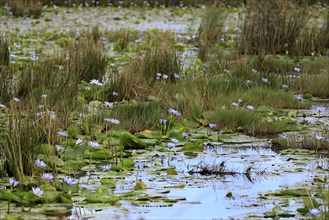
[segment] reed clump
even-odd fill
[[[41,1],[33,0],[12,0],[7,2],[10,8],[11,13],[15,16],[18,17],[23,17],[27,16],[28,17],[37,18],[41,17],[42,13],[42,3]]]

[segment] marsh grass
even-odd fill
[[[318,140],[314,137],[310,136],[304,136],[300,137],[296,137],[280,138],[276,138],[272,140],[272,143],[273,149],[278,150],[286,149],[290,148],[294,149],[298,148],[310,150],[328,150],[329,148],[329,143],[325,140]]]
[[[111,113],[111,117],[118,118],[122,123],[118,126],[128,130],[133,133],[144,130],[154,130],[158,124],[160,119],[164,117],[167,113],[164,109],[164,105],[159,102],[155,101],[150,101],[148,102],[130,102],[132,103],[118,105],[114,107]]]
[[[253,54],[263,56],[267,54],[287,54],[297,56],[309,55],[316,48],[317,36],[315,29],[310,27],[309,20],[311,20],[311,16],[304,8],[299,6],[288,0],[281,0],[277,1],[251,1],[248,7],[248,11],[244,23],[239,45],[239,51],[243,54]]]
[[[7,2],[13,15],[17,17],[25,17],[25,16],[34,18],[38,18],[41,16],[42,12],[42,4],[40,1],[34,0],[12,0]]]
[[[13,108],[10,108],[7,115],[6,128],[6,133],[1,150],[1,154],[5,159],[5,167],[9,176],[13,175],[16,179],[22,183],[24,182],[24,175],[31,175],[32,173],[34,160],[36,156],[34,152],[35,147],[43,143],[47,140],[46,134],[41,128],[36,125],[38,119],[35,112],[32,108],[18,109],[14,109],[22,106],[14,106],[21,104],[12,102]]]
[[[122,29],[116,34],[119,35],[115,38],[118,39],[115,45],[114,46],[114,50],[119,52],[124,50],[128,47],[130,40],[131,31],[128,29]]]
[[[329,91],[328,87],[329,83],[329,69],[327,68],[322,70],[320,73],[315,74],[309,73],[303,73],[301,76],[300,80],[297,85],[302,93],[307,93],[311,94],[316,97],[327,98],[329,98]]]
[[[170,32],[159,32],[157,35],[157,41],[150,41],[149,46],[143,55],[139,57],[130,60],[124,68],[120,77],[112,81],[110,88],[119,93],[118,99],[140,99],[145,100],[151,94],[157,94],[158,91],[161,91],[161,84],[178,82],[174,74],[180,74],[181,70],[180,62],[178,58],[177,50],[174,46],[174,35]],[[160,73],[160,76],[156,75]]]
[[[223,30],[224,24],[225,21],[227,16],[225,12],[222,10],[218,8],[208,8],[203,17],[198,31],[199,39],[198,47],[199,47],[198,53],[198,57],[203,61],[206,61],[212,53],[217,53],[218,48],[217,50],[216,44],[218,43],[224,32]]]
[[[68,48],[68,57],[69,57],[67,66],[68,72],[75,77],[79,83],[82,80],[88,82],[94,79],[101,80],[105,73],[107,69],[107,63],[105,55],[104,56],[103,46],[100,40],[99,41],[100,36],[98,30],[98,28],[94,28],[87,36],[83,37],[71,42]]]
[[[206,113],[206,117],[211,121],[215,123],[220,126],[220,129],[223,128],[231,129],[237,132],[242,132],[249,135],[258,136],[269,136],[277,134],[281,131],[275,123],[271,122],[267,122],[258,112],[254,110],[232,109],[218,109],[213,112]]]
[[[259,105],[263,105],[270,106],[276,108],[290,109],[294,109],[304,107],[297,100],[292,92],[287,91],[282,89],[271,89],[264,87],[256,87],[248,91],[243,95],[241,95],[242,98],[246,100],[252,105],[259,106]]]
[[[9,63],[9,55],[10,57],[9,48],[9,43],[5,38],[0,36],[0,73],[2,73],[2,72],[6,65],[7,67]]]

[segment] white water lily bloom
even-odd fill
[[[42,176],[42,179],[50,181],[54,179],[54,176],[50,173],[46,173],[42,174],[41,178]]]
[[[176,146],[175,143],[169,142],[168,144],[167,142],[167,147],[170,148],[172,148]]]
[[[44,195],[44,191],[42,190],[38,187],[34,188],[33,186],[32,188],[33,192],[36,196],[41,197]]]
[[[114,102],[109,102],[105,101],[104,104],[106,107],[112,108],[114,104],[112,103]]]
[[[253,107],[254,106],[248,105],[245,107],[250,110],[253,110],[255,108]]]
[[[299,72],[301,71],[301,68],[297,67],[296,68],[295,66],[294,71]]]
[[[174,143],[178,143],[180,141],[175,138],[170,138],[170,140]]]
[[[92,190],[93,189],[92,186],[91,186],[87,184],[82,183],[79,185],[81,189],[82,188],[89,190]]]
[[[167,111],[170,113],[176,116],[180,116],[181,114],[176,110],[171,108]]]
[[[63,181],[69,185],[74,185],[78,183],[78,180],[76,180],[70,177],[66,176],[65,176],[63,180]]]
[[[65,131],[61,131],[57,132],[58,135],[64,137],[68,137],[69,136],[67,132]]]
[[[109,122],[113,124],[120,124],[120,121],[118,119],[110,118],[104,118],[104,121]]]
[[[316,208],[313,208],[308,211],[313,215],[317,216],[321,214],[321,211],[320,210]]]
[[[111,169],[111,165],[103,165],[99,168],[103,171],[106,171]]]
[[[64,152],[65,148],[59,145],[55,145],[57,151],[62,152]]]
[[[43,161],[39,159],[38,158],[35,162],[35,165],[41,168],[45,168],[46,167],[46,163]]]
[[[104,85],[100,82],[98,82],[100,81],[96,79],[92,79],[90,82],[90,84],[98,85],[97,86],[101,87]]]
[[[93,148],[97,148],[101,145],[96,142],[90,141],[88,142],[88,146],[89,146]]]
[[[316,140],[321,140],[325,138],[321,135],[318,134],[315,136]]]
[[[82,142],[83,144],[83,140],[79,138],[78,139],[77,141],[76,139],[76,145],[80,145]]]
[[[13,180],[15,179],[11,178],[9,180],[10,186],[15,187],[19,184],[19,181]]]

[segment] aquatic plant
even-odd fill
[[[20,111],[18,113],[14,108],[10,108],[7,113],[5,124],[5,135],[2,134],[3,139],[2,144],[0,151],[1,155],[4,156],[5,162],[5,167],[6,171],[9,175],[13,175],[19,182],[24,183],[24,175],[31,175],[33,170],[33,162],[36,158],[36,154],[35,147],[41,145],[46,140],[47,136],[43,129],[39,127],[37,121],[38,119],[35,113],[32,109],[24,109],[24,112]]]
[[[78,83],[82,80],[88,82],[95,79],[100,81],[104,75],[106,71],[107,63],[105,55],[104,56],[103,46],[100,40],[95,39],[95,36],[99,36],[89,32],[89,36],[81,37],[78,39],[70,42],[70,44],[68,47],[68,71]]]
[[[239,109],[233,108],[235,109],[217,109],[213,112],[208,112],[205,116],[210,120],[216,122],[218,125],[219,129],[225,128],[255,136],[269,136],[274,135],[280,132],[279,126],[274,122],[269,122],[264,119],[256,110],[251,110]]]
[[[199,38],[198,46],[199,48],[198,52],[198,56],[202,61],[206,61],[209,57],[211,53],[213,53],[217,50],[216,45],[219,41],[222,36],[223,38],[224,30],[223,32],[224,27],[224,23],[226,19],[226,13],[222,10],[218,8],[207,8],[205,14],[202,19],[198,32]]]
[[[308,21],[310,20],[310,16],[307,11],[292,3],[287,0],[273,2],[265,1],[264,2],[252,1],[249,4],[248,11],[244,23],[239,44],[239,51],[243,54],[255,54],[261,56],[268,54],[285,54],[301,56],[310,54],[314,49],[313,44],[308,42],[315,42],[318,38],[314,35],[315,31],[308,28]]]
[[[329,92],[327,88],[327,86],[329,82],[329,69],[327,68],[328,69],[324,69],[324,71],[316,74],[311,74],[305,73],[301,75],[301,78],[297,85],[303,94],[304,93],[309,93],[316,97],[329,98]]]
[[[131,103],[117,105],[112,109],[111,116],[119,119],[116,119],[121,121],[121,123],[115,126],[118,128],[124,128],[133,133],[147,129],[152,130],[156,128],[158,122],[165,114],[163,111],[163,107],[162,103],[155,101],[151,101],[147,102],[129,102]]]

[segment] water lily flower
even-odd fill
[[[240,105],[238,103],[232,102],[232,104],[234,107],[238,107]]]
[[[19,184],[19,181],[13,180],[15,179],[11,178],[9,180],[10,186],[15,187]]]
[[[113,106],[113,102],[109,102],[105,101],[104,104],[106,107],[112,108]]]
[[[34,61],[39,60],[39,56],[36,56],[33,52],[30,57],[31,60]]]
[[[78,183],[78,181],[70,177],[66,176],[65,176],[63,180],[63,181],[69,185],[74,185]]]
[[[53,111],[47,111],[48,114],[51,119],[56,119],[56,113]],[[65,132],[65,133],[62,134],[65,134],[66,133],[67,137],[69,135]]]
[[[17,57],[16,54],[15,50],[14,52],[13,50],[10,54],[10,57],[15,58]]]
[[[180,141],[175,138],[170,138],[170,140],[174,143],[178,143]]]
[[[179,79],[180,77],[180,75],[176,73],[173,74],[175,78]]]
[[[65,150],[65,148],[59,145],[55,145],[57,151],[62,152],[66,151]]]
[[[141,161],[137,161],[135,164],[135,167],[138,169],[142,169],[143,167],[142,162]]]
[[[103,165],[99,168],[103,171],[106,171],[111,169],[111,165]]]
[[[189,135],[185,132],[182,133],[183,138],[189,138]]]
[[[42,190],[38,187],[35,187],[37,188],[32,187],[33,192],[36,196],[41,197],[42,197],[43,194],[44,196],[44,191]]]
[[[302,69],[298,67],[294,67],[294,71],[296,72],[300,72],[301,70]]]
[[[76,139],[76,145],[80,145],[82,142],[83,144],[83,140],[79,138],[78,139],[77,141]]]
[[[168,144],[167,142],[167,147],[170,149],[176,146],[175,143],[169,142]]]
[[[308,211],[313,215],[317,216],[320,215],[321,211],[320,210],[316,208],[313,208]]]
[[[104,121],[109,122],[113,124],[120,124],[120,121],[118,119],[110,118],[105,118]]]
[[[316,134],[316,137],[315,135],[316,140],[321,140],[325,138],[321,135],[317,134]]]
[[[42,174],[41,178],[42,176],[42,179],[50,181],[54,179],[54,176],[50,173],[46,173]]]
[[[265,83],[269,82],[268,81],[268,79],[263,77],[262,76],[262,81]]]
[[[101,145],[96,142],[90,141],[88,142],[88,146],[89,146],[93,148],[97,148]]]
[[[61,131],[57,132],[58,135],[64,137],[68,137],[69,136],[67,132],[65,131]]]
[[[171,108],[167,111],[170,113],[176,116],[180,116],[181,114],[176,110]]]
[[[93,189],[92,186],[91,186],[87,184],[82,183],[79,185],[81,189],[82,188],[89,190],[92,190]]]
[[[98,85],[97,86],[101,87],[104,85],[100,82],[98,82],[100,81],[96,79],[92,79],[90,82],[90,84]]]
[[[304,100],[302,96],[298,95],[294,97],[298,100],[296,101],[303,101]]]
[[[160,119],[160,124],[166,124],[167,122],[167,120],[165,119]]]
[[[35,162],[35,165],[41,168],[45,168],[46,167],[46,163],[43,161],[39,159],[38,158]]]
[[[216,127],[216,124],[212,123],[210,123],[208,124],[209,128],[214,129],[212,128]]]
[[[321,106],[318,106],[314,109],[317,111],[320,113],[320,112],[324,112],[326,108]]]
[[[254,106],[248,105],[245,107],[250,110],[253,110],[255,108],[253,107]]]

